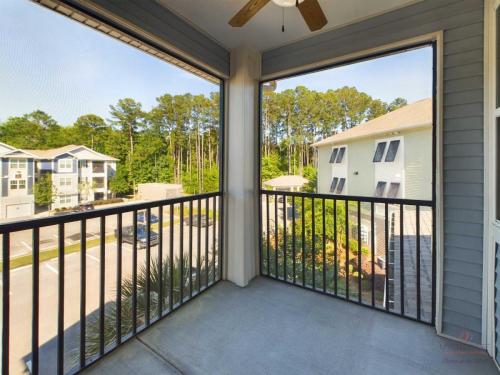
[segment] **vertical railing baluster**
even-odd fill
[[[373,308],[375,305],[375,253],[376,249],[375,242],[375,218],[374,216],[375,206],[374,202],[371,202],[371,218],[370,216],[371,226],[371,304]]]
[[[201,290],[201,213],[202,207],[201,200],[198,199],[197,204],[197,210],[198,208],[197,217],[197,289],[198,294]]]
[[[316,237],[315,216],[315,200],[314,196],[311,200],[312,216],[312,286],[315,291],[316,289],[316,277],[315,279],[316,273]]]
[[[132,269],[132,290],[133,288],[132,295],[132,329],[134,336],[137,331],[137,210],[133,210],[133,246]]]
[[[421,285],[421,261],[420,256],[421,258],[420,235],[420,206],[417,205],[416,208],[416,268],[417,272],[416,277],[416,298],[417,316],[417,320],[421,321],[421,289],[420,291]]]
[[[158,282],[159,284],[158,289],[159,293],[158,300],[158,318],[161,318],[163,315],[164,290],[163,267],[163,242],[164,238],[163,233],[164,224],[163,213],[163,206],[159,206],[158,211],[159,222],[158,223],[158,257],[158,278],[159,278]]]
[[[267,239],[266,243],[267,251],[266,258],[267,256],[267,275],[270,276],[270,211],[269,206],[270,204],[269,199],[269,195],[270,194],[266,193],[266,231]]]
[[[401,299],[400,303],[401,303],[400,309],[401,311],[401,315],[405,316],[405,309],[404,305],[405,301],[405,290],[404,281],[405,283],[404,274],[404,208],[403,204],[400,204],[400,289]]]
[[[80,349],[79,347],[80,353],[80,367],[81,369],[85,367],[86,357],[86,253],[87,249],[86,236],[86,219],[82,219],[80,223],[80,245],[81,249],[80,254]]]
[[[361,303],[362,301],[362,282],[361,278],[362,264],[361,266],[362,260],[361,227],[361,203],[358,199],[357,206],[357,215],[358,229],[357,233],[358,241],[358,246],[357,251],[358,249],[357,260],[358,283],[358,302]]]
[[[350,299],[349,290],[349,278],[350,274],[349,269],[350,244],[349,237],[349,212],[348,214],[349,209],[348,200],[345,200],[345,226],[346,246],[346,250],[345,271],[346,279],[345,283],[345,287],[346,299],[348,300]]]
[[[206,222],[205,229],[205,287],[208,288],[209,282],[209,218],[210,220],[209,213],[209,201],[208,197],[205,201],[205,210],[206,208],[205,217]]]
[[[99,352],[100,356],[104,356],[105,342],[105,277],[105,218],[103,215],[100,219],[100,264],[99,277],[100,280],[99,285]]]
[[[216,273],[216,252],[217,236],[216,238],[217,230],[216,232],[217,224],[217,198],[215,195],[212,199],[213,211],[213,224],[212,231],[213,229],[212,238],[212,262],[213,276],[213,280],[214,284],[217,280]],[[260,226],[261,228],[262,230],[262,226]],[[259,273],[262,273],[262,269],[261,272]]]
[[[435,326],[436,310],[436,216],[435,205],[431,206],[432,214],[432,236],[431,255],[431,259],[432,263],[431,267],[432,271],[431,291],[432,298],[431,307],[431,324]]]
[[[221,193],[219,193],[219,231],[218,244],[219,252],[218,250],[219,268],[219,279],[223,279],[224,263],[224,224],[223,226],[224,220],[224,195]]]
[[[169,210],[169,310],[172,311],[174,304],[174,274],[174,206],[170,203]]]
[[[292,252],[293,256],[292,271],[293,282],[295,285],[296,281],[296,232],[295,223],[296,217],[295,219],[296,214],[295,209],[295,196],[292,196]]]
[[[183,304],[184,296],[184,285],[185,287],[184,279],[185,275],[184,274],[184,227],[183,229],[184,223],[184,203],[182,202],[180,203],[179,212],[180,221],[179,226],[179,244],[180,252],[179,257],[180,271],[179,269],[180,277],[180,284],[179,288],[180,296],[179,298],[180,304]]]
[[[335,198],[333,202],[334,206],[334,259],[334,272],[333,276],[334,280],[334,293],[337,297],[338,291],[338,245],[337,240],[338,242],[337,233],[338,233],[337,226],[337,201]]]
[[[322,251],[323,276],[323,292],[327,293],[326,292],[327,269],[326,254],[326,205],[325,198],[323,198],[322,201],[322,236],[323,234],[322,242],[323,246]]]
[[[117,218],[117,258],[116,281],[116,291],[117,289],[116,298],[116,337],[117,345],[120,345],[121,341],[122,332],[121,328],[122,312],[122,308],[121,301],[122,295],[121,291],[122,287],[122,249],[123,245],[122,240],[122,213],[118,213]]]
[[[3,296],[2,317],[2,375],[9,375],[9,356],[10,352],[9,350],[10,320],[10,233],[3,233],[2,240],[2,259],[3,257],[2,282],[3,288],[2,292]]]
[[[150,275],[151,269],[151,209],[148,207],[146,210],[146,255],[145,276],[146,280],[145,291],[145,325],[147,328],[150,324],[150,306],[151,298],[150,300],[151,286],[151,279]]]
[[[32,298],[32,361],[31,374],[37,375],[39,371],[39,228],[37,227],[32,230],[32,258],[33,266],[32,287],[33,291]]]
[[[65,243],[64,224],[62,223],[58,225],[58,297],[58,311],[57,334],[57,371],[59,375],[64,375],[64,307],[65,303],[64,292],[65,285],[64,281],[65,271],[64,257]]]
[[[193,265],[193,200],[190,200],[189,203],[189,257],[189,297],[191,298],[193,294],[193,281],[192,277],[193,269],[192,263]]]
[[[286,283],[287,279],[287,197],[284,193],[283,198],[283,264],[284,280]]]
[[[385,305],[386,310],[389,310],[389,291],[390,293],[389,284],[389,214],[388,203],[385,203],[385,208],[384,206],[385,212],[385,285],[386,283],[385,292]]]
[[[302,213],[301,228],[302,230],[301,236],[302,258],[302,285],[304,288],[306,284],[305,273],[305,262],[306,258],[305,254],[306,248],[305,244],[306,240],[305,235],[305,200],[303,195],[301,205]]]
[[[275,244],[274,249],[274,264],[275,262],[274,276],[276,279],[279,277],[278,266],[278,248],[279,244],[278,221],[278,195],[274,194],[274,228],[275,226],[274,235],[275,235],[274,240]]]

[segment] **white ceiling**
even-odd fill
[[[314,33],[310,32],[296,7],[285,9],[285,32],[281,32],[282,16],[282,8],[270,2],[242,28],[233,28],[227,23],[248,0],[156,0],[161,4],[182,17],[199,29],[217,41],[226,48],[230,49],[243,45],[247,45],[262,51],[267,50],[335,28],[381,14],[388,11],[414,3],[420,0],[319,0],[329,22],[323,29]]]

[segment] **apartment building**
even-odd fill
[[[425,99],[406,106],[345,131],[334,135],[314,144],[318,154],[318,171],[317,188],[319,193],[328,193],[340,195],[367,196],[424,200],[432,198],[432,99]]]
[[[78,145],[68,145],[59,148],[46,150],[29,150],[27,151],[37,157],[35,172],[36,176],[40,176],[46,173],[51,173],[55,197],[51,209],[77,206],[79,203],[97,200],[106,199],[110,196],[109,181],[116,171],[116,165],[117,159],[107,155],[102,154],[84,146]]]
[[[115,175],[117,159],[100,153],[80,145],[70,145],[54,149],[44,150],[25,150],[17,149],[4,143],[0,143],[0,156],[2,163],[2,177],[0,207],[0,218],[11,218],[31,216],[35,211],[35,202],[33,188],[38,178],[46,173],[50,173],[52,177],[54,201],[50,209],[72,207],[84,202],[110,198],[109,179]]]

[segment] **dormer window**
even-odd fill
[[[332,151],[329,163],[333,164],[333,162],[334,164],[337,157],[339,149],[338,148],[334,148]]]
[[[395,140],[390,142],[389,146],[385,160],[385,162],[394,162],[395,159],[397,154],[400,143],[400,140]]]
[[[383,197],[385,193],[387,183],[384,181],[378,181],[377,184],[375,192],[375,196],[378,197]]]
[[[335,193],[338,194],[342,194],[342,193],[344,189],[346,179],[344,178],[340,178],[338,183],[337,188]]]
[[[335,189],[336,190],[339,179],[338,177],[334,177],[331,184],[330,191],[331,193],[335,193]]]
[[[398,196],[400,185],[400,183],[391,183],[388,191],[387,196],[389,198],[397,198]]]

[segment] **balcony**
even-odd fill
[[[333,373],[396,374],[497,374],[496,369],[491,360],[484,351],[436,336],[432,328],[406,319],[395,319],[389,315],[261,277],[252,281],[247,288],[241,289],[228,282],[220,282],[191,303],[152,327],[86,371],[85,374],[135,374],[139,373],[186,374],[252,374],[261,373],[284,374],[329,374]]]

